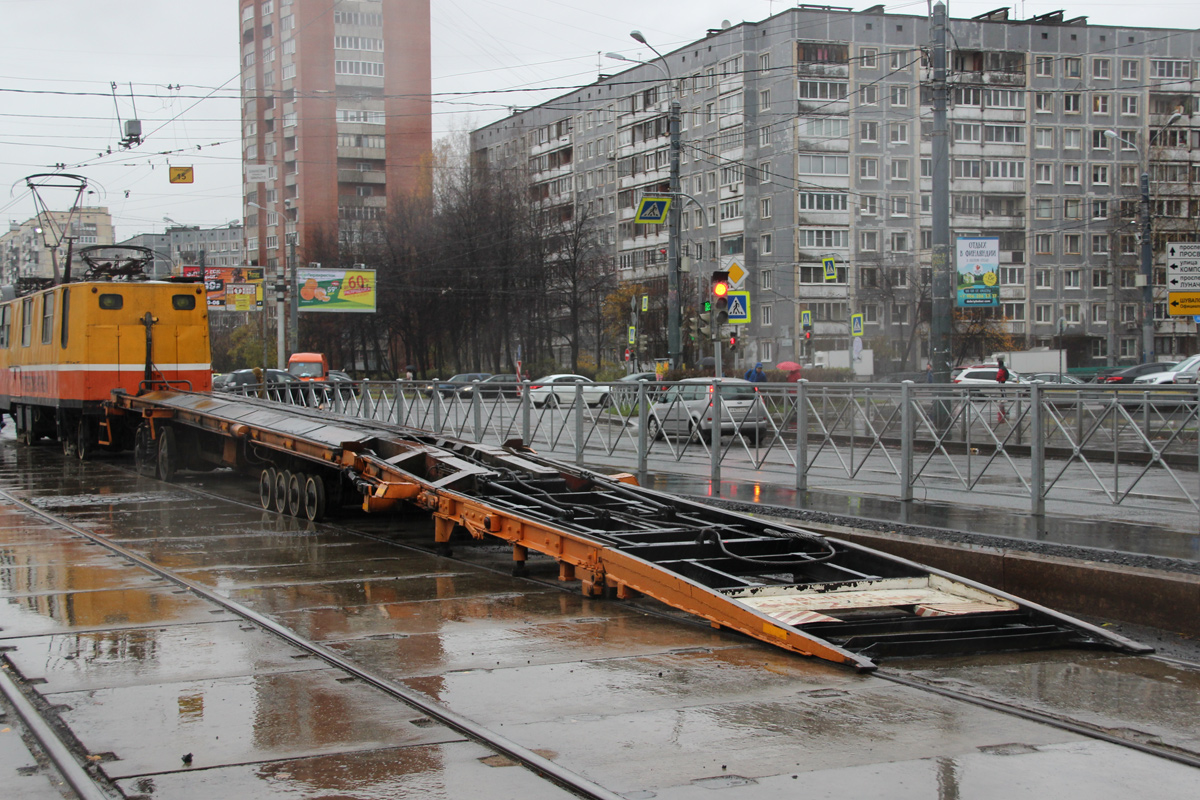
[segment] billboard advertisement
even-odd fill
[[[299,288],[298,311],[306,312],[372,313],[376,312],[376,270],[310,268],[298,270],[297,279]]]
[[[184,266],[182,270],[183,275],[189,277],[200,277],[202,268],[207,296],[207,305],[212,310],[237,311],[250,311],[261,310],[263,306],[263,288],[264,270],[260,267],[214,267]]]
[[[963,308],[996,307],[1000,305],[999,238],[964,238],[957,238],[956,305]]]

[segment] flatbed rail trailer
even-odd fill
[[[338,417],[318,409],[286,406],[258,398],[175,391],[152,391],[136,396],[115,392],[107,406],[109,428],[135,426],[135,461],[140,472],[170,481],[178,469],[232,466],[257,477],[263,507],[317,521],[333,506],[357,504],[366,512],[385,512],[404,502],[432,512],[436,545],[445,553],[457,539],[498,540],[511,545],[515,573],[523,574],[530,550],[556,560],[560,581],[579,581],[583,593],[625,599],[641,594],[724,627],[796,653],[871,671],[882,657],[1084,647],[1144,653],[1151,649],[1099,628],[969,580],[848,542],[643,488],[628,474],[608,476],[542,457],[515,439],[501,447],[474,443],[381,422]]]

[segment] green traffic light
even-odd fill
[[[712,309],[712,302],[707,300],[703,302],[703,312],[710,312]]]

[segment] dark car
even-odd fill
[[[271,399],[286,400],[289,395],[292,402],[299,403],[303,402],[305,390],[303,381],[285,370],[271,369],[265,370],[265,396]],[[260,379],[253,369],[240,369],[230,373],[224,391],[243,393],[247,387],[256,387],[260,385]]]
[[[461,387],[458,391],[461,396],[470,398],[477,389],[480,397],[519,397],[521,392],[520,377],[514,374],[496,374],[480,381],[477,385],[473,382]]]
[[[1110,373],[1099,375],[1095,382],[1103,385],[1122,384],[1132,384],[1138,377],[1170,370],[1178,362],[1151,362],[1122,368]]]
[[[430,396],[436,391],[444,397],[452,396],[460,391],[463,387],[476,381],[483,381],[490,377],[492,373],[461,373],[453,376],[446,381],[435,381],[424,393]]]

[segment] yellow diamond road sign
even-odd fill
[[[727,270],[729,279],[732,285],[736,286],[740,286],[747,274],[746,270],[736,261],[732,261]]]
[[[667,215],[671,202],[671,198],[657,197],[643,197],[639,204],[634,223],[649,224],[664,224],[667,220]]]

